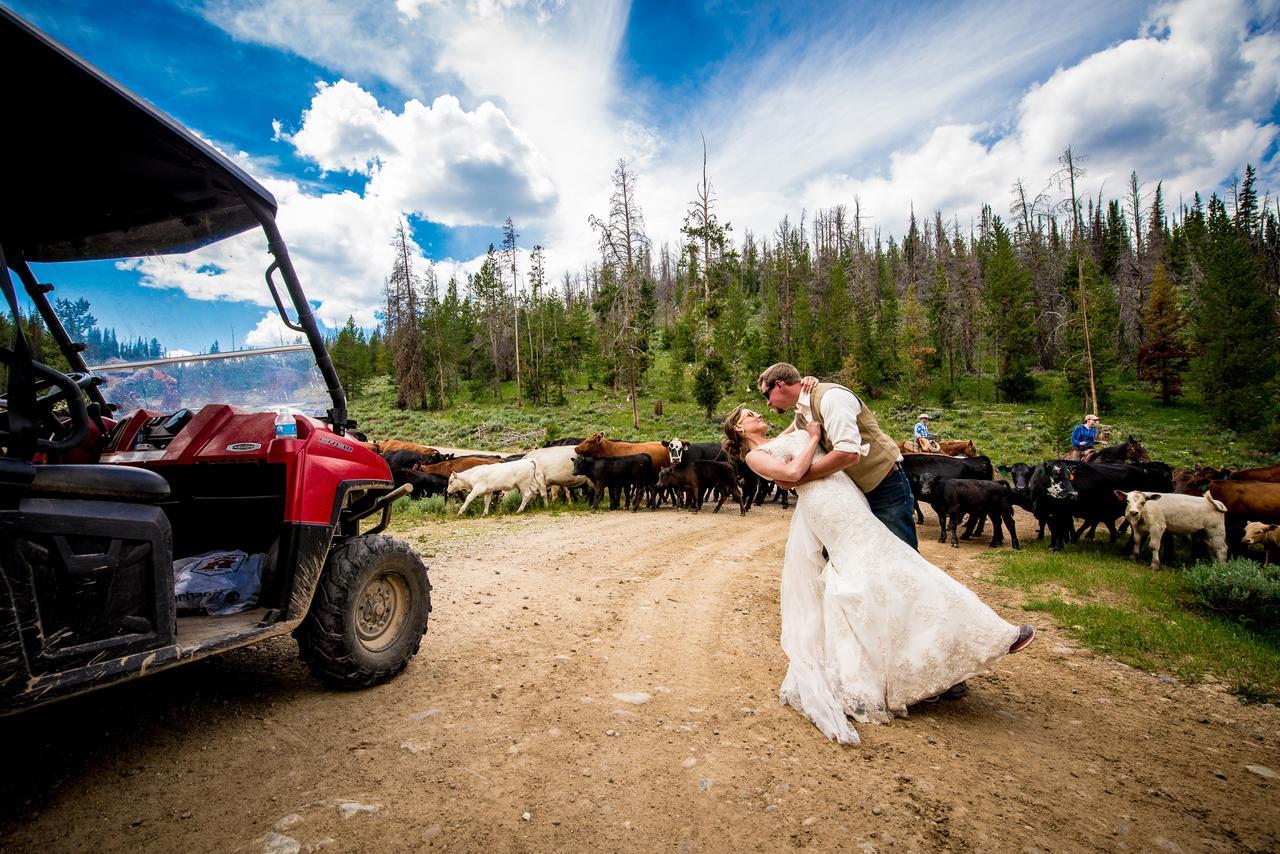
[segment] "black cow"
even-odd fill
[[[417,452],[408,450],[398,450],[381,455],[391,469],[410,469],[417,465],[429,465],[440,462],[446,457],[438,452],[431,454],[421,454]]]
[[[921,496],[920,491],[921,480],[925,474],[932,474],[936,477],[975,480],[992,480],[994,472],[990,459],[985,456],[952,458],[940,455],[924,454],[907,454],[900,463],[910,482],[914,499],[914,507],[918,523],[923,524],[924,517],[919,504]],[[978,533],[982,532],[986,518],[981,516],[978,520]],[[970,530],[966,529],[965,539],[969,536]]]
[[[448,478],[437,474],[421,472],[405,468],[392,468],[391,472],[393,481],[397,487],[407,483],[412,485],[411,499],[416,500],[426,496],[437,495],[444,495],[447,487]]]
[[[1074,543],[1086,527],[1095,528],[1098,523],[1106,524],[1109,532],[1109,541],[1114,543],[1116,538],[1115,520],[1124,513],[1124,502],[1117,499],[1115,493],[1136,490],[1158,492],[1172,492],[1172,470],[1168,465],[1158,462],[1118,464],[1087,463],[1064,460],[1052,460],[1038,466],[1028,483],[1036,518],[1046,518],[1049,524],[1052,551],[1062,551],[1068,535]],[[1074,528],[1074,518],[1085,520],[1078,530]]]
[[[1000,474],[1009,480],[1013,504],[1035,514],[1034,505],[1031,498],[1030,481],[1037,467],[1026,463],[1019,462],[1007,466],[1003,465],[996,467]],[[1039,528],[1037,539],[1043,539],[1044,531],[1048,520],[1037,517]]]
[[[581,455],[575,456],[573,466],[574,474],[590,478],[595,492],[591,506],[594,511],[597,507],[607,487],[609,491],[611,509],[618,509],[620,495],[625,493],[628,509],[637,510],[642,496],[656,486],[657,480],[651,457],[645,453],[616,457],[597,457]]]
[[[719,511],[727,497],[731,495],[738,501],[741,514],[745,514],[747,510],[743,495],[739,488],[734,467],[727,462],[691,459],[687,453],[680,464],[664,468],[659,472],[657,480],[659,487],[672,489],[678,493],[683,492],[687,497],[689,506],[695,513],[702,508],[704,490],[717,489],[719,500],[713,512]]]
[[[952,546],[958,548],[957,527],[966,514],[970,514],[970,527],[975,520],[989,516],[994,527],[989,547],[996,548],[1003,544],[1002,520],[1009,529],[1012,549],[1020,549],[1013,514],[1012,492],[1008,484],[1000,482],[939,477],[931,472],[922,476],[920,489],[922,498],[930,504],[938,515],[941,531],[938,543],[945,542],[949,519]]]
[[[570,446],[575,446],[582,443],[585,439],[582,437],[567,437],[544,443],[543,447]]]

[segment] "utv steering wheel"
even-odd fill
[[[32,359],[30,366],[34,378],[33,387],[37,394],[34,412],[27,414],[35,423],[39,437],[52,436],[53,438],[37,438],[36,447],[42,451],[63,451],[79,446],[87,433],[89,420],[83,392],[94,384],[96,378],[92,373],[79,371],[66,374]],[[54,407],[64,400],[67,404],[68,422],[64,424],[54,411]],[[0,347],[0,362],[12,367],[12,352]],[[7,395],[0,395],[0,408],[7,411],[11,409]],[[53,388],[42,396],[38,393]]]

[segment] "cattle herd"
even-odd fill
[[[1036,518],[1039,539],[1049,530],[1051,551],[1059,551],[1104,525],[1114,543],[1118,532],[1130,531],[1134,559],[1148,543],[1152,569],[1159,569],[1166,537],[1187,536],[1205,545],[1210,557],[1223,562],[1229,554],[1261,544],[1266,562],[1280,561],[1280,466],[1233,471],[1201,465],[1177,470],[1151,458],[1139,439],[1132,438],[1105,449],[1088,462],[1063,459],[996,466],[969,441],[948,442],[936,452],[923,452],[913,443],[902,443],[903,467],[913,487],[918,521],[923,524],[922,501],[937,513],[941,543],[983,534],[987,520],[992,524],[990,547],[1002,546],[1006,527],[1012,548],[1020,548],[1012,508],[1021,506]],[[520,512],[537,495],[546,503],[582,496],[594,511],[608,494],[610,509],[656,509],[668,503],[698,512],[706,500],[715,499],[714,513],[731,497],[742,514],[770,499],[789,506],[790,492],[758,477],[740,461],[727,460],[719,444],[679,440],[621,442],[596,433],[588,437],[563,439],[519,455],[446,454],[428,446],[396,440],[371,441],[366,445],[385,457],[397,485],[410,484],[412,497],[462,495],[460,514],[476,499],[483,498],[486,515],[494,497],[513,491],[521,493]]]

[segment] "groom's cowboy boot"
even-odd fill
[[[966,696],[968,692],[967,681],[962,681],[939,694],[924,699],[923,702],[932,703],[942,700],[956,700],[961,699]]]

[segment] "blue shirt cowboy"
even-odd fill
[[[914,437],[931,440],[937,438],[936,434],[929,433],[929,426],[927,423],[930,417],[926,414],[921,414],[914,428]]]
[[[1071,436],[1071,446],[1073,450],[1083,451],[1093,448],[1097,440],[1097,430],[1098,420],[1097,416],[1090,415],[1085,418],[1083,423],[1075,427]]]

